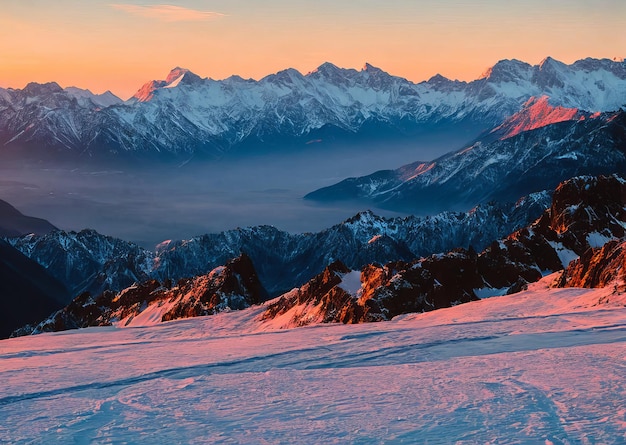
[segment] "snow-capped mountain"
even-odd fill
[[[55,278],[66,285],[72,298],[79,293],[87,291],[94,293],[99,293],[108,289],[122,289],[131,285],[149,279],[154,254],[134,244],[100,234],[92,230],[84,230],[77,233],[73,232],[57,231],[41,236],[30,234],[22,237],[9,239],[10,243],[22,253],[42,266]]]
[[[68,286],[74,296],[86,290],[95,295],[107,290],[118,291],[132,284],[152,278],[162,280],[182,278],[205,274],[243,252],[250,256],[266,289],[273,296],[302,284],[321,271],[330,263],[339,259],[351,267],[357,268],[372,262],[384,263],[400,259],[407,260],[460,246],[482,249],[490,242],[528,224],[542,213],[550,204],[550,193],[537,193],[524,198],[513,204],[501,205],[494,203],[479,206],[469,212],[447,212],[430,217],[382,218],[368,211],[360,213],[342,223],[317,233],[293,234],[268,226],[262,226],[231,230],[215,234],[209,234],[183,241],[161,243],[153,253],[136,245],[86,230],[77,233],[59,231],[43,236],[30,235],[8,240],[19,250],[45,267],[54,276]]]
[[[430,162],[418,162],[392,170],[379,171],[368,176],[347,179],[335,185],[317,190],[307,195],[307,199],[324,201],[345,200],[358,200],[385,208],[424,212],[455,208],[470,208],[478,203],[493,200],[507,200],[539,190],[552,189],[561,181],[576,175],[626,173],[626,111],[588,115],[577,110],[551,106],[545,98],[527,101],[525,108],[488,134],[471,145]]]
[[[88,90],[82,89],[75,87],[68,87],[63,90],[76,99],[82,107],[89,107],[94,104],[101,107],[108,107],[114,105],[119,105],[123,103],[123,100],[116,96],[110,91],[100,94],[95,94]]]
[[[576,177],[563,183],[555,190],[551,207],[536,221],[498,241],[494,241],[479,255],[472,249],[457,248],[445,254],[437,254],[409,261],[394,261],[383,264],[366,264],[358,270],[352,270],[339,261],[335,261],[306,283],[267,303],[261,318],[276,327],[290,328],[309,324],[333,322],[354,323],[390,320],[394,317],[405,313],[430,311],[476,300],[482,297],[518,292],[547,274],[567,269],[558,281],[560,285],[605,285],[623,276],[623,252],[607,241],[624,239],[626,232],[626,214],[624,207],[626,180],[616,176],[606,177]],[[206,274],[192,279],[180,280],[174,288],[170,279],[162,281],[151,280],[132,286],[117,293],[106,291],[95,298],[86,293],[78,297],[64,309],[54,314],[34,329],[34,333],[119,323],[123,325],[149,323],[216,313],[221,310],[242,309],[266,300],[268,296],[263,289],[250,258],[243,254]],[[30,328],[25,328],[15,335],[30,333]],[[585,280],[580,277],[592,275],[592,279]],[[588,253],[596,247],[600,252]]]
[[[203,154],[212,157],[219,156],[234,147],[262,142],[272,144],[316,139],[341,134],[352,137],[383,138],[402,137],[437,126],[472,124],[472,137],[497,125],[516,112],[532,97],[548,96],[552,105],[594,112],[615,111],[626,104],[626,63],[603,59],[583,59],[568,66],[549,57],[535,67],[516,60],[503,60],[492,67],[480,78],[471,82],[452,81],[439,75],[418,84],[396,77],[368,64],[362,70],[346,69],[327,63],[304,75],[293,69],[288,69],[255,81],[234,76],[219,81],[203,78],[185,69],[176,68],[163,80],[152,81],[143,86],[134,97],[122,104],[108,93],[98,96],[72,88],[63,90],[56,84],[29,84],[22,90],[8,89],[0,91],[0,143],[23,154],[27,150],[39,150],[40,154],[52,150],[72,156],[104,156],[112,153],[174,155]]]

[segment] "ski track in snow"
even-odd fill
[[[431,313],[403,315],[390,322],[355,325],[320,325],[277,331],[271,324],[258,321],[263,307],[149,326],[124,328],[95,328],[0,341],[0,443],[15,444],[48,443],[89,444],[93,443],[174,444],[286,443],[295,444],[327,443],[522,444],[626,444],[626,296],[613,293],[613,289],[547,289],[551,275],[523,293],[469,303]]]

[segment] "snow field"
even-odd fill
[[[390,322],[356,325],[321,325],[276,331],[271,324],[258,321],[262,307],[144,327],[95,328],[0,341],[0,443],[134,443],[198,443],[203,444],[258,443],[375,443],[620,444],[626,442],[626,296],[607,289],[548,289],[553,276],[548,276],[524,293],[487,299],[429,313],[403,315]]]

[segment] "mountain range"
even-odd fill
[[[504,201],[544,189],[553,189],[560,182],[575,176],[620,173],[626,173],[626,113],[622,111],[591,114],[580,110],[551,106],[547,97],[528,100],[523,109],[477,140],[457,151],[449,153],[429,162],[415,162],[393,170],[383,170],[363,177],[349,178],[334,185],[311,192],[304,198],[323,202],[349,200],[359,201],[366,205],[411,212],[432,212],[452,207],[462,209],[493,200]]]
[[[74,296],[86,291],[95,295],[107,290],[118,291],[133,284],[151,279],[174,280],[205,274],[244,252],[253,260],[260,279],[270,295],[274,296],[302,284],[336,260],[340,260],[351,267],[358,268],[371,262],[384,263],[395,260],[406,260],[459,247],[482,249],[492,241],[528,224],[540,215],[550,204],[550,191],[530,195],[510,204],[493,203],[479,206],[468,212],[448,212],[426,217],[382,218],[366,210],[341,223],[317,233],[292,234],[270,226],[240,228],[179,241],[164,241],[153,252],[132,243],[100,234],[92,230],[76,232],[56,231],[43,235],[31,234],[8,239],[12,246],[44,267],[55,278],[65,284]]]
[[[518,292],[548,273],[563,271],[556,286],[604,286],[623,276],[623,240],[626,233],[626,215],[624,211],[626,181],[618,176],[602,177],[577,177],[560,184],[555,191],[550,208],[531,224],[499,240],[495,240],[480,253],[470,249],[457,248],[445,254],[441,253],[407,261],[397,260],[382,264],[366,264],[353,271],[337,259],[302,286],[294,289],[267,303],[261,315],[260,320],[270,320],[274,327],[288,328],[323,322],[356,323],[389,320],[398,315],[413,312],[423,312],[469,302],[484,297]],[[108,291],[96,296],[85,293],[38,325],[23,328],[16,335],[113,324],[140,325],[246,308],[268,299],[249,256],[245,254],[193,279],[155,281],[150,279],[141,284],[136,283],[118,293]]]
[[[470,82],[450,80],[438,75],[424,82],[416,83],[389,74],[367,63],[362,70],[343,69],[326,62],[305,76],[292,68],[265,77],[257,81],[234,76],[221,80],[205,79],[183,68],[173,69],[165,80],[148,82],[129,100],[123,102],[108,92],[100,95],[76,88],[62,88],[54,82],[43,84],[30,83],[23,89],[0,89],[0,141],[4,155],[82,159],[131,157],[164,159],[196,156],[214,158],[243,147],[280,146],[349,136],[353,140],[406,138],[409,142],[411,135],[439,128],[453,128],[457,131],[467,131],[469,139],[500,124],[523,107],[530,98],[548,96],[552,105],[594,112],[616,111],[626,104],[626,64],[621,61],[588,58],[568,65],[548,57],[535,67],[517,60],[502,60],[486,71],[480,78]]]

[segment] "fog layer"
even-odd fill
[[[408,162],[431,159],[457,146],[460,142],[451,137],[435,141],[418,141],[414,144],[391,148],[383,145],[369,146],[317,146],[313,144],[305,150],[257,155],[230,156],[218,161],[201,161],[163,165],[106,166],[83,163],[74,165],[25,162],[3,162],[0,167],[0,198],[8,201],[24,213],[47,219],[58,227],[67,230],[94,229],[102,233],[138,243],[149,248],[166,239],[180,239],[239,227],[266,224],[291,232],[317,231],[337,223],[364,209],[360,204],[322,205],[302,200],[302,196],[315,189],[333,184],[348,177],[365,175],[381,169],[396,168]],[[377,213],[389,216],[398,215],[390,212],[374,209]]]

